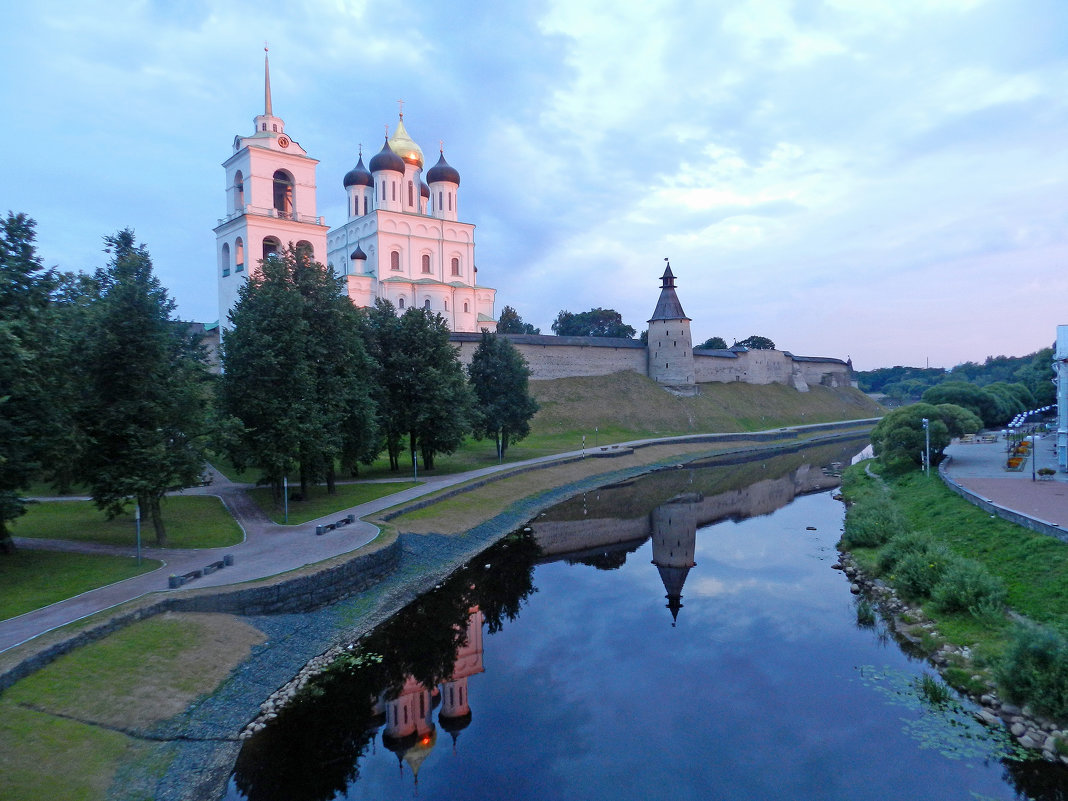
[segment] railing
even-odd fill
[[[306,215],[283,211],[274,208],[256,207],[247,204],[243,209],[230,212],[226,217],[217,219],[219,225],[246,214],[255,216],[268,217],[312,224],[325,225],[323,217],[319,216]]]

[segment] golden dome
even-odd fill
[[[411,139],[406,130],[403,121],[403,116],[401,114],[394,135],[388,139],[390,148],[406,162],[422,169],[424,162],[424,155],[419,146]]]

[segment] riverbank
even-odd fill
[[[1062,587],[1068,572],[1068,546],[1056,539],[1027,530],[968,503],[936,479],[917,472],[885,479],[858,466],[847,472],[842,490],[855,522],[847,519],[840,564],[854,584],[854,590],[878,609],[889,630],[908,648],[929,661],[949,684],[981,705],[980,720],[989,725],[1004,725],[1022,747],[1040,752],[1046,760],[1068,763],[1068,727],[1065,720],[1040,714],[1040,704],[1014,703],[1006,681],[1014,681],[1008,660],[1019,642],[1021,624],[1031,621],[1063,630],[1068,626],[1068,600]],[[971,582],[986,595],[954,608],[937,585],[955,569],[956,585]],[[887,535],[878,543],[862,528],[877,516]]]

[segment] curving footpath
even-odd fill
[[[470,481],[500,473],[515,473],[551,463],[562,463],[614,451],[651,445],[701,441],[712,443],[783,435],[786,431],[802,434],[874,422],[869,419],[775,429],[765,432],[741,432],[642,439],[611,446],[583,449],[426,479],[420,485],[299,525],[280,525],[270,520],[246,492],[251,485],[232,482],[219,472],[211,468],[212,485],[184,490],[183,493],[219,496],[244,532],[244,541],[238,545],[214,549],[163,549],[142,547],[142,557],[161,561],[163,565],[155,570],[0,622],[0,653],[73,622],[152,593],[177,592],[169,588],[169,575],[191,572],[231,554],[233,564],[194,581],[187,588],[217,587],[266,578],[355,551],[375,539],[379,529],[361,518]],[[136,549],[23,538],[14,539],[19,548],[61,549],[134,556]],[[316,526],[350,514],[356,517],[355,523],[317,537]]]

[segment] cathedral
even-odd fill
[[[255,117],[253,134],[234,138],[232,155],[223,163],[226,177],[226,214],[216,226],[219,321],[224,330],[242,284],[261,261],[288,245],[308,250],[314,260],[327,264],[345,280],[349,296],[357,306],[371,306],[378,297],[389,300],[400,313],[414,305],[441,315],[454,332],[475,332],[496,326],[494,289],[478,285],[474,254],[474,225],[459,221],[459,172],[446,161],[442,150],[436,163],[424,173],[424,153],[405,129],[402,111],[392,136],[387,135],[380,151],[365,164],[362,152],[341,183],[347,198],[347,221],[331,230],[317,213],[316,160],[286,133],[284,121],[273,113],[268,60],[265,55],[265,92],[263,113]]]

